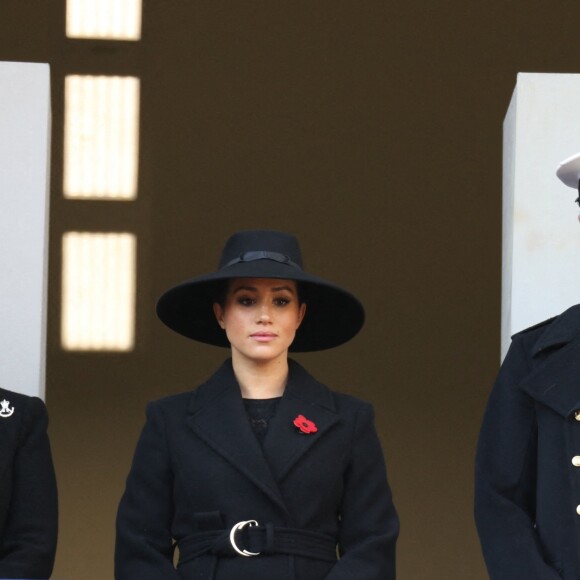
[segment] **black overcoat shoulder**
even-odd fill
[[[480,434],[476,458],[475,483],[475,518],[487,567],[491,580],[580,580],[580,305],[576,305],[557,317],[515,335],[489,398]]]
[[[268,577],[283,580],[395,580],[395,545],[399,526],[387,479],[381,446],[374,427],[372,406],[353,397],[333,392],[315,380],[298,364],[291,362],[288,384],[261,448],[251,428],[231,364],[228,360],[211,379],[194,391],[148,404],[147,421],[140,438],[117,515],[116,580],[251,580]],[[216,555],[210,552],[183,558],[174,568],[172,540],[180,547],[209,531],[229,531],[237,522],[256,519],[262,527],[301,529],[331,538],[342,557],[332,562],[294,555],[272,554],[249,557]],[[292,421],[300,414],[316,424],[317,433],[301,434]]]
[[[47,433],[48,418],[46,408],[41,399],[16,393],[0,388],[0,403],[5,402],[0,409],[0,578],[46,579],[51,575],[55,558],[58,524],[57,489],[49,441]]]

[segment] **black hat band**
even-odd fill
[[[238,257],[225,264],[222,268],[226,268],[241,262],[248,262],[265,259],[271,260],[291,266],[303,270],[298,264],[294,262],[286,255],[277,252],[259,251],[250,251],[242,254]]]

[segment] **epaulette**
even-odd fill
[[[577,340],[580,335],[580,303],[572,306],[558,316],[549,319],[525,329],[518,333],[514,334],[512,338],[518,337],[536,331],[537,335],[537,340],[532,349],[534,355],[553,347],[565,344],[573,340]],[[531,337],[535,340],[536,336]]]
[[[552,323],[555,319],[560,316],[555,316],[548,319],[533,325],[515,333],[511,336],[512,340],[513,338],[540,328],[547,326]]]

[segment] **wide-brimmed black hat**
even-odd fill
[[[218,346],[230,347],[225,332],[219,325],[214,315],[213,304],[218,298],[219,287],[223,287],[224,281],[233,278],[270,278],[295,280],[308,306],[305,317],[290,348],[294,352],[307,352],[328,349],[345,343],[357,334],[364,322],[364,310],[361,304],[351,293],[332,283],[304,271],[299,243],[293,235],[276,231],[262,230],[237,232],[228,239],[223,250],[217,271],[188,280],[166,291],[157,302],[157,313],[162,322],[175,331],[191,339]]]

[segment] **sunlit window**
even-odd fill
[[[133,349],[134,343],[136,257],[136,237],[129,233],[102,233],[68,232],[63,237],[62,304],[61,338],[63,347],[68,350],[88,350],[127,351]]]
[[[65,197],[72,198],[124,200],[135,199],[137,192],[139,122],[139,79],[132,77],[85,76],[72,75],[66,77],[65,84],[64,179],[63,189]]]
[[[66,35],[70,38],[87,38],[111,40],[139,40],[141,36],[141,22],[142,4],[141,0],[67,0],[66,19]]]

